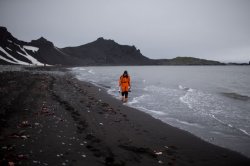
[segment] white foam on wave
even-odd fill
[[[196,89],[194,89],[180,85],[177,87],[181,90],[188,91],[188,92],[192,92]]]
[[[212,131],[208,132],[210,133],[222,136],[227,137],[235,137],[235,136],[231,134],[227,134],[222,132],[216,131]],[[214,137],[213,139],[215,139]]]
[[[188,98],[187,100],[188,97],[186,93],[184,96],[182,96],[179,98],[182,103],[187,104],[188,108],[193,109],[191,102],[189,102]]]
[[[72,67],[68,68],[68,69],[73,71],[78,70],[81,68],[79,67]]]
[[[249,134],[246,130],[239,128],[235,127],[231,124],[230,123],[226,123],[216,117],[214,116],[216,115],[210,114],[210,116],[222,124],[231,128],[233,128],[237,130],[242,132],[243,133],[248,136],[250,136],[250,132]]]
[[[82,71],[87,70],[85,68],[81,67],[74,67],[70,68],[67,68],[73,71]]]
[[[180,88],[178,89],[184,90],[186,88],[181,85],[177,86]]]
[[[211,109],[210,112],[212,114],[219,114],[223,112],[223,110],[219,109]]]
[[[186,104],[189,108],[197,112],[197,111],[203,114],[209,114],[209,110],[222,110],[223,105],[220,99],[215,96],[215,95],[195,89],[190,89],[184,92],[187,92],[183,95],[179,97],[179,99],[182,103]]]
[[[164,118],[168,121],[174,121],[174,123],[178,123],[186,126],[191,126],[199,128],[203,128],[205,127],[197,123],[191,122],[186,121],[175,118],[166,117],[168,118]]]
[[[144,88],[142,89],[147,92],[160,93],[165,93],[169,92],[169,89],[164,87],[157,86],[153,85],[149,85],[151,86],[147,86]]]
[[[229,125],[216,117],[214,116],[216,115],[210,114],[209,114],[212,118],[225,125]]]
[[[95,72],[91,69],[87,71],[89,72],[87,73],[95,74]]]
[[[129,106],[130,105],[140,102],[135,98],[133,98],[132,101],[128,102]]]
[[[111,95],[117,90],[115,88],[111,88],[107,90],[107,93]]]
[[[163,86],[148,85],[150,86],[145,86],[147,87],[143,88],[143,90],[145,93],[149,93],[153,95],[152,96],[156,97],[156,96],[160,97],[164,97],[165,99],[166,95],[170,98],[179,97],[179,90],[170,88],[162,87]]]
[[[232,124],[228,124],[229,123],[224,122],[218,118],[214,114],[209,114],[211,117],[220,123],[231,128],[235,128],[235,127],[233,127],[233,125]],[[237,129],[237,128],[236,129]]]
[[[75,76],[78,80],[83,81],[85,81],[81,76],[76,74]]]
[[[200,128],[204,128],[202,126],[196,123],[186,122],[188,121],[181,121],[183,120],[176,119],[177,123],[178,122],[186,125],[193,126]]]
[[[140,106],[136,106],[138,107],[134,107],[145,112],[151,113],[152,115],[152,113],[158,115],[162,115],[160,116],[165,115],[166,115],[166,113],[161,111],[159,111],[148,109],[144,107]]]
[[[147,97],[149,97],[149,95],[145,94],[142,95],[137,97],[135,97],[132,99],[133,100],[127,103],[130,105],[141,102],[142,101]]]
[[[240,131],[249,136],[250,136],[250,132],[249,134],[246,130],[239,128]]]
[[[184,96],[179,97],[179,99],[180,101],[188,106],[188,108],[192,109],[196,106],[194,105],[199,103],[198,102],[196,96],[200,95],[202,94],[198,91],[194,89],[190,88],[180,85],[178,86],[180,90],[182,90],[186,92]]]
[[[110,88],[106,90],[108,91],[107,92],[108,94],[113,96],[118,99],[120,95],[120,92],[118,88]]]

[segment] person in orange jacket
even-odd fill
[[[124,71],[123,75],[121,75],[119,81],[119,85],[122,97],[122,101],[125,102],[127,102],[128,98],[128,92],[129,92],[131,87],[130,80],[130,76],[129,76],[127,71]]]

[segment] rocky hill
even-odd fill
[[[155,63],[158,65],[224,65],[224,64],[217,61],[208,60],[196,58],[190,57],[175,57],[177,58],[169,59],[163,59],[155,60]]]
[[[12,34],[8,32],[6,28],[2,27],[0,27],[0,64],[26,65],[59,65],[57,64],[66,65],[80,65],[84,61],[83,60],[75,58],[62,52],[59,48],[55,47],[53,43],[49,41],[42,37],[37,40],[33,40],[30,42],[26,42],[19,40],[12,36]]]
[[[142,55],[138,49],[137,50],[135,46],[121,45],[112,40],[106,40],[103,38],[99,38],[95,41],[88,44],[76,47],[71,47],[63,48],[62,50],[63,52],[76,58],[79,58],[84,60],[84,65],[148,65],[153,64],[152,60]]]
[[[214,61],[210,61],[206,60],[188,57],[179,57],[172,59],[162,59],[156,60],[150,59],[142,55],[139,49],[138,50],[135,46],[121,45],[112,40],[107,40],[103,38],[98,38],[97,40],[87,44],[75,47],[57,48],[53,43],[42,37],[36,40],[32,40],[31,42],[27,42],[16,39],[5,27],[0,27],[0,64],[27,65],[62,65],[66,66],[101,65],[222,65],[222,63]]]

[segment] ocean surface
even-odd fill
[[[107,93],[118,99],[120,98],[118,80],[123,71],[127,70],[131,77],[132,88],[127,105],[138,109],[149,114],[158,119],[166,123],[189,132],[209,142],[242,153],[250,158],[250,66],[130,66],[121,66],[117,67],[81,67],[71,68],[72,73],[80,80],[90,82],[105,89]]]

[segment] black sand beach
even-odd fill
[[[160,165],[195,165],[199,166],[214,165],[250,165],[250,159],[243,156],[237,153],[208,143],[186,132],[170,126],[161,122],[142,112],[124,105],[119,101],[108,95],[104,90],[94,86],[89,83],[79,81],[69,74],[66,69],[49,67],[44,68],[29,68],[22,71],[0,72],[0,126],[0,165],[67,165],[75,166],[80,165],[95,166],[99,165],[114,166],[122,166],[141,165],[145,166]]]

